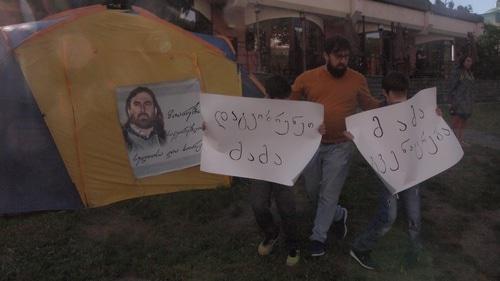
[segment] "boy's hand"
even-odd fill
[[[441,117],[442,117],[442,111],[438,106],[436,109],[436,114]]]
[[[354,136],[348,131],[344,131],[343,134],[343,135],[351,141],[354,140]]]
[[[318,132],[322,135],[325,135],[326,131],[326,128],[323,122],[318,128]]]

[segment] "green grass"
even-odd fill
[[[498,103],[484,103],[480,104],[475,105],[472,117],[471,117],[469,126],[476,130],[490,133],[500,137],[500,118],[498,118],[498,115],[500,107]]]
[[[348,256],[349,246],[354,236],[366,226],[375,210],[378,191],[381,187],[371,169],[359,155],[355,155],[349,176],[341,197],[341,203],[349,208],[349,233],[346,241],[330,241],[327,256],[317,259],[304,256],[298,266],[289,269],[285,265],[286,252],[282,244],[269,257],[259,257],[256,250],[261,238],[249,206],[248,187],[243,183],[227,188],[205,191],[182,192],[129,200],[104,207],[73,212],[50,212],[0,218],[0,280],[260,280],[364,280],[368,281],[453,280],[499,280],[500,226],[500,151],[475,145],[465,149],[465,156],[455,167],[427,181],[422,189],[423,201],[423,235],[424,249],[417,264],[409,266],[404,262],[408,244],[403,211],[391,231],[379,243],[372,255],[383,269],[379,272],[370,272],[363,269]],[[305,198],[304,190],[299,187],[296,191],[298,202],[298,219],[303,255],[307,252],[307,238],[311,228],[313,211]],[[472,117],[485,120],[470,121],[473,129],[497,133],[500,105],[479,105],[484,111]]]
[[[475,130],[487,133],[495,136],[500,137],[500,119],[499,117],[500,103],[476,103],[474,107],[472,115],[467,124],[467,128],[471,128]],[[443,113],[445,119],[449,121],[451,118],[448,111],[449,107],[448,105],[439,105],[442,109]]]

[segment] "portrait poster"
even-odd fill
[[[131,168],[136,178],[146,177],[199,165],[202,141],[202,122],[199,103],[200,93],[200,85],[197,79],[182,81],[122,86],[116,89],[119,118]]]
[[[392,194],[398,193],[442,172],[456,164],[463,156],[464,152],[453,132],[443,118],[436,113],[436,88],[429,88],[421,91],[407,101],[359,113],[346,118],[346,128],[354,137],[354,142],[362,155],[371,166]]]
[[[313,102],[226,96],[211,94],[203,94],[200,99],[202,115],[206,125],[206,129],[204,133],[200,169],[206,172],[264,180],[292,186],[319,146],[321,138],[318,128],[323,123],[323,106]]]

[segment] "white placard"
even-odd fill
[[[347,117],[346,122],[347,129],[354,137],[354,142],[360,152],[393,194],[402,191],[446,170],[456,164],[463,156],[463,151],[453,132],[444,120],[436,112],[436,88],[430,88],[421,91],[407,101],[364,112]]]
[[[200,99],[202,116],[206,125],[206,129],[204,133],[200,169],[207,172],[235,176],[265,180],[292,186],[300,173],[315,153],[321,140],[318,128],[323,121],[323,105],[309,102],[254,98],[234,97],[210,94],[202,94]]]

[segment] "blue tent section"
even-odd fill
[[[232,48],[228,45],[227,41],[221,38],[215,37],[210,35],[199,33],[192,33],[195,35],[205,41],[216,47],[222,51],[229,60],[235,61],[236,59],[236,54],[234,53]]]
[[[264,93],[256,86],[255,82],[250,79],[250,75],[246,69],[242,66],[238,66],[241,74],[243,92],[243,96],[248,97],[254,97],[259,98],[264,97]],[[225,55],[229,59],[236,61],[236,55],[233,51],[233,49],[229,46],[227,41],[223,39],[209,35],[197,33],[194,33],[195,35],[214,46],[221,50]]]
[[[15,25],[7,26],[2,28],[2,33],[6,34],[8,38],[9,42],[9,47],[13,49],[17,47],[25,40],[34,33],[38,31],[42,30],[60,22],[63,19],[58,19],[54,20],[48,20],[33,22],[29,22]]]
[[[23,74],[14,56],[12,45],[16,46],[36,31],[51,26],[55,22],[43,22],[16,25],[1,28],[4,35],[0,37],[0,121],[0,163],[0,214],[10,214],[46,210],[77,209],[83,207],[80,197],[69,176],[55,144],[45,123],[42,115],[24,79]]]
[[[266,95],[260,90],[252,79],[250,79],[250,75],[246,69],[247,68],[241,67],[240,67],[242,82],[243,92],[243,96],[248,97],[262,98]]]

